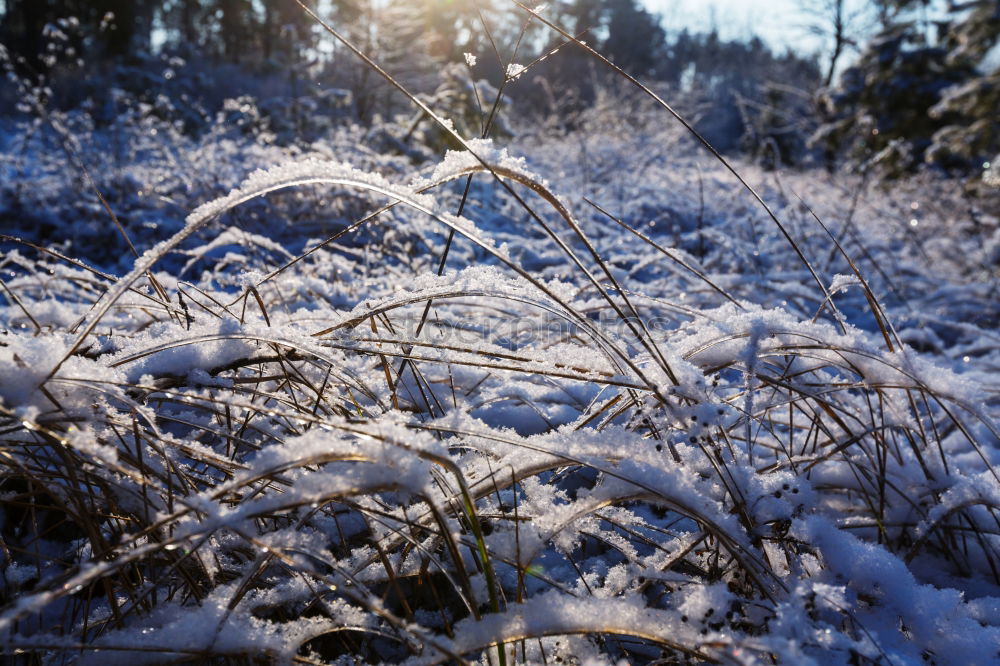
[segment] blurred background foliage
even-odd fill
[[[809,20],[795,28],[823,38],[822,52],[778,51],[757,37],[725,39],[716,31],[668,30],[661,19],[638,0],[558,0],[547,5],[544,16],[594,46],[622,68],[665,93],[721,152],[746,154],[768,166],[821,165],[832,170],[843,165],[887,178],[926,169],[975,181],[993,179],[1000,146],[1000,0],[868,0],[799,0],[800,15]],[[401,150],[415,139],[426,139],[435,148],[433,132],[398,94],[332,40],[293,0],[0,0],[0,41],[6,48],[10,78],[39,86],[45,103],[59,109],[88,108],[98,122],[113,122],[129,100],[177,117],[189,133],[201,131],[235,98],[253,99],[260,123],[268,123],[279,141],[308,141],[334,123],[375,124],[402,119]],[[479,134],[483,92],[505,84],[504,60],[529,64],[559,46],[558,36],[504,0],[320,0],[310,5],[407,86],[452,118],[470,137]],[[572,132],[576,114],[594,104],[601,91],[621,85],[578,50],[570,46],[532,66],[529,74],[507,83],[505,98],[519,108],[508,116]],[[0,93],[0,109],[15,114],[24,89],[9,83]],[[316,113],[330,122],[315,124]]]

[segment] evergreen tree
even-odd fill
[[[857,62],[843,73],[837,87],[826,91],[821,99],[820,111],[824,123],[813,139],[824,147],[831,161],[841,153],[863,164],[880,166],[885,175],[898,175],[929,163],[950,172],[988,169],[1000,147],[1000,130],[997,126],[997,110],[1000,106],[1000,67],[987,56],[995,52],[1000,38],[1000,0],[976,0],[949,4],[936,20],[915,20],[913,11],[925,4],[914,0],[881,1],[883,29],[866,47]]]
[[[936,132],[946,125],[949,119],[931,116],[930,110],[938,103],[945,89],[968,81],[973,72],[967,64],[951,61],[945,48],[931,42],[925,25],[917,20],[893,20],[865,47],[856,63],[844,71],[837,87],[825,91],[820,98],[820,116],[823,122],[812,141],[823,148],[830,164],[839,153],[867,166],[878,166],[885,175],[894,176],[915,169],[921,164]]]
[[[646,76],[655,74],[663,62],[666,35],[657,17],[649,13],[635,0],[607,0],[605,4],[607,15],[607,36],[602,45],[602,52],[623,69],[635,75]]]
[[[928,161],[947,167],[977,170],[989,170],[992,164],[1000,161],[1000,128],[1000,58],[989,59],[991,54],[998,54],[997,47],[1000,42],[1000,0],[975,0],[962,4],[965,14],[948,26],[945,41],[949,49],[948,61],[954,65],[973,70],[972,76],[962,83],[944,90],[940,100],[930,109],[931,117],[948,123],[934,134],[927,156]]]
[[[80,41],[76,45],[80,56],[95,58],[119,58],[141,50],[148,50],[154,15],[160,0],[6,0],[5,11],[0,21],[0,39],[6,47],[22,58],[30,69],[39,72],[46,70],[44,54],[46,46],[44,35],[46,25],[55,25],[61,20],[72,20],[80,26]]]
[[[313,21],[301,8],[295,0],[269,0],[261,5],[262,16],[259,27],[262,37],[263,56],[266,60],[280,54],[285,60],[297,57],[315,43],[313,32]]]

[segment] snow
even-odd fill
[[[515,80],[525,71],[526,67],[522,65],[515,63],[511,63],[507,66],[506,73],[506,77],[511,80]]]
[[[214,133],[201,143],[151,119],[160,139],[137,127],[132,162],[106,177],[141,256],[120,250],[88,203],[54,158],[29,140],[0,142],[5,197],[16,187],[68,242],[52,255],[6,240],[0,276],[21,304],[0,300],[0,413],[4,439],[0,635],[5,653],[23,648],[45,663],[133,663],[216,656],[430,663],[497,660],[498,643],[523,663],[705,658],[726,663],[996,663],[999,640],[996,513],[1000,508],[995,259],[1000,221],[985,212],[969,223],[964,195],[946,180],[903,181],[890,191],[861,189],[850,221],[842,204],[863,183],[848,174],[776,174],[738,165],[799,241],[830,293],[818,290],[787,243],[721,167],[695,153],[675,131],[652,121],[637,131],[616,115],[581,114],[579,133],[533,128],[505,141],[475,140],[432,159],[431,147],[400,155],[369,128],[341,128],[306,148],[282,146],[259,134]],[[863,283],[787,191],[802,195],[857,261]],[[108,138],[80,130],[80,148],[97,161]],[[899,335],[882,336],[865,283]],[[585,197],[646,236],[658,249],[586,203]],[[397,140],[407,128],[387,119],[379,129]],[[236,100],[228,110],[251,114],[252,102]]]

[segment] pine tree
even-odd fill
[[[931,117],[942,119],[948,119],[948,123],[935,133],[927,157],[928,161],[948,167],[984,171],[989,170],[992,164],[1000,162],[1000,58],[989,59],[990,53],[997,53],[997,47],[1000,42],[1000,0],[979,0],[965,3],[955,10],[964,10],[964,15],[949,25],[945,41],[949,48],[948,62],[974,70],[974,74],[969,80],[943,91],[942,97],[930,110]]]
[[[286,61],[294,59],[315,44],[312,19],[302,9],[295,0],[270,0],[260,5],[262,14],[259,29],[262,35],[263,58],[270,59],[277,56]]]
[[[602,46],[602,51],[614,62],[625,70],[635,75],[644,76],[653,75],[663,60],[666,38],[665,33],[656,16],[649,13],[635,0],[606,0],[607,20],[607,37]]]
[[[820,95],[820,116],[823,122],[812,142],[822,146],[830,162],[840,153],[867,167],[878,167],[884,175],[895,176],[916,169],[923,163],[934,134],[949,122],[950,118],[932,116],[930,111],[940,100],[945,89],[968,82],[974,71],[965,63],[951,60],[947,49],[930,41],[926,25],[916,20],[893,20],[869,42],[854,65],[844,71],[837,86]]]
[[[1000,65],[991,57],[1000,42],[1000,0],[975,0],[949,4],[937,20],[914,20],[913,10],[923,4],[915,0],[880,1],[883,30],[866,46],[857,62],[843,73],[837,88],[828,89],[821,98],[820,112],[824,122],[814,138],[832,159],[837,154],[845,154],[860,164],[880,166],[884,175],[896,175],[929,165],[949,173],[980,172],[989,169],[1000,149],[1000,131],[997,121],[1000,104]]]

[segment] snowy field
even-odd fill
[[[444,157],[430,137],[403,151],[404,124],[331,129],[309,147],[290,148],[260,124],[252,100],[242,100],[196,139],[148,108],[101,128],[85,112],[5,125],[0,133],[0,327],[0,427],[2,431],[2,646],[31,664],[248,663],[455,663],[994,664],[1000,662],[1000,224],[996,194],[971,199],[961,184],[922,176],[884,186],[847,173],[765,171],[737,161],[733,166],[769,208],[660,109],[595,107],[572,127],[522,127],[497,144],[476,140]]]

